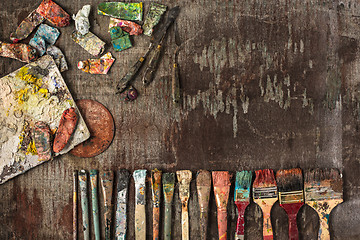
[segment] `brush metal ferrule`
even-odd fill
[[[282,204],[299,203],[304,202],[304,194],[303,190],[298,190],[300,191],[283,192],[279,192],[279,203]]]
[[[253,198],[256,199],[276,198],[278,197],[277,194],[277,188],[275,185],[274,187],[258,188],[253,188]]]
[[[250,197],[250,189],[235,189],[235,194],[234,201],[248,201]]]

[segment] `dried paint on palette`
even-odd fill
[[[118,18],[126,20],[138,21],[142,21],[143,10],[143,6],[142,2],[138,3],[134,3],[114,2],[103,2],[98,5],[98,14],[101,15],[112,16],[110,17]]]

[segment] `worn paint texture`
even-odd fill
[[[103,171],[100,176],[101,180],[102,192],[103,192],[104,210],[103,215],[104,213],[104,219],[103,217],[105,232],[105,240],[109,240],[111,239],[112,219],[112,210],[113,206],[112,203],[112,199],[114,175],[113,171]]]
[[[167,6],[160,4],[152,2],[150,6],[150,8],[148,12],[143,25],[144,35],[151,36],[153,32],[153,28],[159,23],[162,16],[165,12],[167,8]]]
[[[138,240],[146,239],[146,214],[145,210],[146,200],[146,184],[145,186],[146,176],[147,170],[142,169],[140,170],[135,170],[133,173],[133,177],[135,185],[135,220],[134,218],[135,224],[135,239]]]
[[[90,238],[90,234],[89,215],[89,205],[88,201],[89,197],[88,192],[87,174],[86,170],[80,170],[78,175],[79,179],[79,188],[81,200],[82,223],[82,225],[81,231],[83,232],[84,240],[89,240]]]
[[[109,32],[111,28],[117,26],[121,27],[123,31],[124,31],[130,34],[128,35],[139,35],[143,33],[143,30],[139,24],[135,24],[137,23],[131,21],[114,18],[110,18],[109,27]]]
[[[171,101],[171,67],[175,46],[173,25],[164,43],[163,55],[152,84],[145,88],[141,82],[142,72],[131,83],[139,92],[138,99],[125,103],[116,92],[116,84],[148,49],[149,39],[146,35],[134,36],[134,47],[122,52],[113,51],[108,31],[109,17],[97,15],[96,8],[103,0],[54,0],[68,13],[74,14],[86,4],[93,6],[89,18],[92,32],[107,43],[106,48],[112,52],[116,61],[107,75],[94,75],[82,73],[75,67],[78,61],[94,57],[74,43],[70,36],[75,26],[60,28],[61,34],[56,44],[63,52],[69,65],[69,70],[61,73],[74,99],[95,99],[107,107],[114,117],[116,129],[114,140],[106,151],[95,157],[81,158],[68,154],[57,157],[0,186],[0,239],[71,239],[71,203],[72,169],[128,169],[131,173],[136,169],[162,169],[165,173],[189,168],[195,174],[199,169],[237,171],[270,168],[275,169],[299,167],[303,169],[333,167],[339,168],[344,174],[344,202],[336,207],[330,214],[330,232],[333,240],[360,240],[360,184],[358,174],[360,170],[359,125],[360,121],[360,47],[359,3],[354,0],[336,1],[300,0],[290,1],[260,0],[229,1],[212,0],[155,1],[171,8],[178,4],[182,9],[176,21],[182,43],[178,56],[181,84],[181,101],[178,108]],[[40,0],[1,0],[0,5],[0,36],[4,42],[23,20],[40,4]],[[298,217],[299,240],[317,240],[319,221],[316,211],[305,205],[300,209]],[[245,239],[262,239],[262,211],[251,201],[245,213]],[[196,191],[196,182],[192,180],[189,207],[190,239],[200,239],[199,206]],[[288,219],[283,209],[276,204],[272,210],[274,239],[288,239]],[[176,188],[173,200],[173,212],[172,239],[181,239],[181,202]],[[127,239],[135,239],[134,213],[135,209],[134,184],[131,179],[129,189],[128,222]],[[213,240],[217,238],[216,204],[211,191],[209,206],[208,239]],[[2,77],[22,67],[24,63],[8,58],[0,58],[0,73]],[[235,233],[237,216],[234,201],[228,201],[228,236],[231,240]],[[152,1],[143,1],[145,17]],[[152,225],[150,219],[147,226],[148,238],[151,238]],[[146,206],[147,216],[151,216],[151,205]],[[151,191],[147,191],[147,203],[151,202]],[[13,165],[8,169],[15,169],[18,165]]]
[[[43,0],[39,6],[36,11],[54,25],[58,27],[65,27],[69,25],[71,19],[69,14],[57,4],[51,0]]]
[[[206,240],[207,238],[208,219],[209,207],[210,194],[211,186],[211,174],[209,171],[203,170],[199,170],[197,173],[196,179],[196,183],[198,199],[199,204],[200,208],[200,226],[201,238],[202,240]]]
[[[117,201],[115,219],[115,240],[126,240],[127,230],[127,205],[129,204],[128,199],[128,195],[129,181],[130,175],[129,171],[125,169],[122,169],[117,171],[118,180],[116,190],[117,188]]]
[[[24,39],[28,37],[37,26],[45,20],[45,18],[39,14],[36,10],[33,10],[19,25],[16,29],[16,31],[10,34],[10,40],[14,42],[15,43]]]
[[[137,3],[115,2],[104,2],[99,4],[97,9],[99,15],[111,16],[112,17],[127,20],[138,21],[142,21],[143,9],[143,2]]]
[[[46,50],[46,53],[52,57],[55,62],[57,66],[60,71],[60,72],[64,72],[64,71],[68,70],[68,65],[66,61],[66,59],[64,55],[60,49],[58,47],[54,46],[48,46]]]
[[[190,183],[192,179],[192,172],[189,170],[178,170],[180,171],[176,171],[176,173],[179,185],[179,195],[181,202],[181,229],[182,227],[181,234],[181,239],[184,240],[189,240],[189,212],[188,207],[190,195]]]
[[[78,238],[78,172],[79,171],[75,170],[73,172],[73,203],[72,201],[73,207],[73,216],[72,220],[73,220],[72,224],[73,228],[72,227],[73,233],[72,239],[75,240],[79,239]]]
[[[75,20],[75,26],[77,31],[82,35],[84,35],[88,33],[90,28],[89,16],[91,8],[91,5],[84,5],[77,13],[76,15],[73,15],[73,19]]]
[[[174,193],[175,177],[175,173],[165,173],[163,174],[162,183],[163,187],[164,203],[164,209],[163,228],[163,239],[166,240],[171,240],[172,218],[172,206]]]
[[[57,29],[46,24],[40,24],[40,25],[33,38],[29,41],[29,45],[37,49],[39,56],[40,56],[44,55],[46,51],[48,46],[53,46],[60,35],[60,31]]]
[[[36,122],[34,128],[33,132],[33,136],[37,153],[38,153],[39,161],[47,161],[51,159],[52,158],[51,145],[51,134],[49,126],[45,123],[40,121],[41,122]]]
[[[97,56],[101,54],[104,50],[105,42],[103,41],[94,34],[91,32],[86,33],[88,34],[82,35],[76,31],[74,31],[71,36],[72,39],[77,43],[84,49],[89,53],[94,56]]]
[[[100,58],[98,59],[90,59],[83,61],[79,61],[77,66],[78,68],[79,69],[87,73],[94,74],[107,74],[115,60],[115,58],[113,58],[111,52],[109,52],[105,54]]]
[[[78,122],[78,115],[75,108],[71,106],[71,108],[66,109],[62,114],[54,139],[53,146],[53,152],[58,153],[64,149],[68,143],[75,130],[76,126]]]
[[[0,56],[3,57],[12,58],[20,61],[23,62],[29,63],[37,59],[38,55],[35,48],[27,44],[19,43],[13,43],[13,44],[2,42],[0,40]]]
[[[160,208],[161,194],[160,196],[161,188],[161,181],[162,171],[157,169],[155,169],[151,171],[151,184],[152,194],[153,214],[153,240],[159,240],[160,220]]]
[[[89,171],[90,179],[91,199],[92,214],[93,216],[92,220],[93,222],[93,227],[95,235],[95,239],[98,240],[100,240],[100,232],[99,213],[98,192],[98,170],[95,170],[93,169]]]

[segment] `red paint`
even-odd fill
[[[61,7],[51,0],[43,0],[41,4],[39,6],[36,11],[45,18],[53,24],[58,27],[65,27],[69,25],[71,19],[69,14],[64,11]]]
[[[239,202],[235,202],[236,205],[238,210],[238,216],[236,232],[237,235],[244,235],[244,223],[245,223],[244,219],[244,215],[246,207],[249,205],[249,201],[240,202],[239,200]]]
[[[78,118],[76,113],[75,108],[71,107],[72,108],[67,109],[64,111],[60,120],[59,126],[55,136],[53,147],[53,151],[57,153],[64,149],[68,142],[75,129],[77,121]]]
[[[296,218],[297,218],[297,214],[299,210],[304,204],[304,202],[299,202],[301,203],[280,204],[280,205],[286,212],[288,214],[289,220],[289,240],[298,240],[299,238],[299,237]]]
[[[226,240],[227,238],[227,213],[226,209],[222,209],[218,208],[217,212],[218,228],[219,240]]]

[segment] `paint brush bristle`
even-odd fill
[[[301,191],[303,190],[303,179],[302,170],[299,168],[295,168],[293,169],[284,169],[277,171],[276,175],[276,179],[279,192]]]
[[[238,189],[249,189],[251,187],[252,177],[252,171],[240,171],[242,172],[237,172],[236,177],[235,188]]]
[[[231,176],[231,174],[229,172],[225,171],[213,171],[212,174],[213,178],[213,182],[214,186],[230,186],[231,184],[230,180]]]
[[[164,173],[162,176],[162,181],[163,185],[168,184],[172,184],[172,186],[175,182],[175,173]]]
[[[272,169],[266,169],[262,170],[259,170],[255,171],[256,175],[256,177],[253,184],[253,187],[260,188],[268,187],[272,187],[276,186],[276,183],[273,171]]]
[[[196,181],[197,185],[198,186],[211,187],[211,174],[208,172],[204,170],[199,170],[197,173]]]

